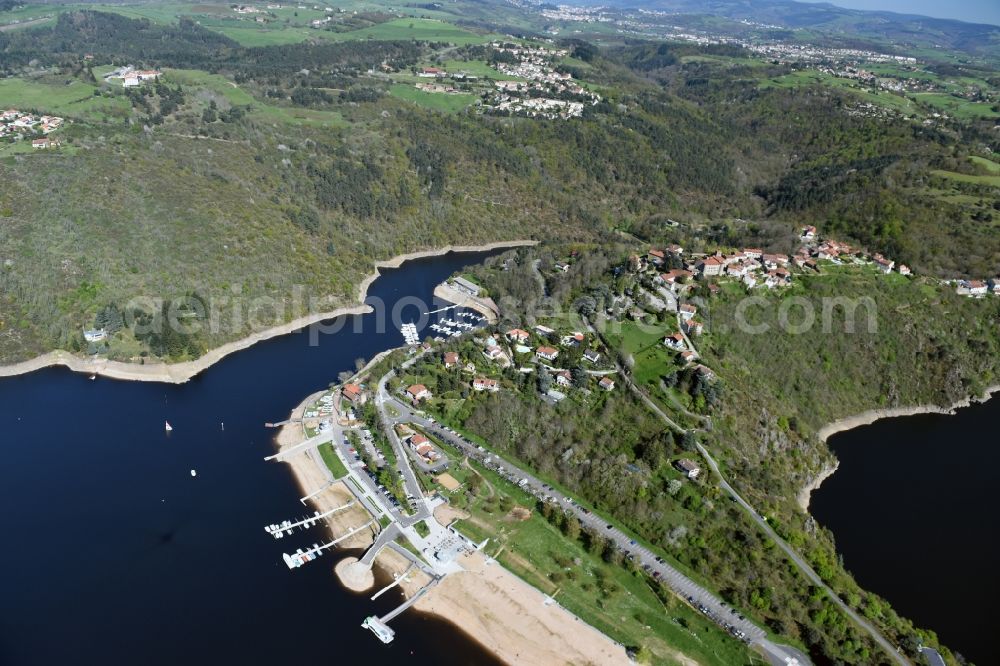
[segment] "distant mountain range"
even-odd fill
[[[843,8],[825,3],[820,4],[797,2],[793,0],[601,0],[597,3],[579,2],[573,4],[587,5],[598,4],[624,9],[631,8],[716,16],[734,20],[745,20],[792,29],[817,31],[836,37],[887,42],[901,48],[918,49],[951,49],[974,55],[1000,56],[1000,26],[970,23],[951,19],[943,19],[881,11],[869,11]]]

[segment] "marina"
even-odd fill
[[[340,543],[360,532],[372,526],[377,521],[372,520],[367,523],[355,528],[344,534],[322,545],[315,544],[310,548],[305,551],[298,549],[292,555],[282,553],[282,558],[289,569],[295,569],[319,557],[323,551],[335,547]]]
[[[279,524],[273,524],[269,525],[264,528],[266,532],[278,540],[284,536],[289,536],[298,528],[309,528],[313,527],[326,518],[350,507],[354,505],[354,501],[352,500],[345,504],[322,513],[316,511],[312,517],[304,518],[294,522],[286,520]]]

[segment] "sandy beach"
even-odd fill
[[[498,242],[475,246],[450,245],[440,248],[403,254],[375,264],[375,270],[359,284],[356,300],[359,304],[304,316],[284,324],[259,331],[239,340],[228,343],[209,351],[198,359],[173,364],[160,362],[141,365],[133,363],[81,357],[62,350],[53,351],[23,362],[0,366],[0,377],[14,376],[53,366],[63,366],[75,372],[98,375],[114,379],[168,383],[184,383],[229,355],[271,338],[292,333],[315,323],[340,316],[369,313],[370,308],[362,304],[367,296],[368,288],[379,276],[379,269],[397,268],[405,261],[419,258],[444,255],[450,252],[475,252],[534,245],[539,241],[521,240]]]
[[[415,604],[415,609],[442,617],[452,622],[503,661],[520,666],[540,666],[597,664],[611,666],[632,664],[623,647],[556,604],[545,605],[545,595],[496,563],[488,564],[482,553],[464,554],[460,561],[466,571],[451,575]],[[419,589],[419,581],[404,584],[404,591],[409,595]]]
[[[513,664],[535,666],[598,664],[611,666],[631,664],[623,647],[556,604],[544,605],[545,595],[496,563],[487,564],[484,556],[477,552],[462,556],[461,562],[466,571],[449,576],[415,604],[415,609],[441,617],[451,622],[503,661]],[[322,459],[297,454],[287,461],[304,496],[326,486],[328,479]],[[341,534],[368,521],[370,517],[366,510],[357,505],[328,519],[334,533]],[[337,482],[310,500],[316,509],[322,511],[341,505],[352,497],[343,483]],[[384,549],[375,560],[376,565],[393,574],[403,574],[410,562],[391,549]],[[295,446],[305,438],[301,423],[293,422],[282,427],[276,438],[278,449]],[[414,594],[429,581],[429,576],[418,570],[412,570],[400,587],[407,596]],[[373,532],[363,531],[343,544],[348,548],[365,548],[373,542]],[[291,412],[290,420],[300,419],[306,408],[321,395],[322,391],[309,396]],[[459,514],[452,515],[445,505],[434,514],[448,522]],[[364,608],[358,607],[359,618],[364,614]],[[332,561],[344,560],[335,555]]]

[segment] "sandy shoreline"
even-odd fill
[[[839,467],[839,461],[835,461],[833,465],[824,466],[816,476],[800,490],[797,496],[797,502],[803,512],[808,512],[812,493],[820,488],[823,482],[835,473]]]
[[[538,241],[522,240],[496,242],[475,246],[450,245],[440,248],[403,254],[375,264],[375,271],[367,276],[358,286],[357,299],[359,304],[304,316],[287,323],[256,332],[244,338],[223,345],[209,351],[198,359],[172,364],[160,362],[141,365],[133,363],[80,357],[62,350],[56,350],[23,362],[0,366],[0,377],[15,376],[54,366],[63,366],[75,372],[98,375],[114,379],[168,383],[184,383],[229,355],[271,338],[289,334],[318,322],[346,315],[365,314],[371,309],[363,304],[370,286],[380,275],[380,269],[397,268],[407,260],[443,255],[452,252],[483,252],[497,249],[536,245]]]
[[[495,562],[488,564],[483,554],[477,552],[462,556],[462,564],[467,570],[450,576],[419,600],[412,609],[444,619],[506,663],[531,666],[594,664],[621,666],[632,664],[623,647],[557,604],[544,605],[545,595]],[[286,461],[304,496],[324,487],[328,482],[323,461],[318,456],[294,455]],[[358,505],[329,518],[332,531],[341,534],[370,520],[368,513]],[[310,501],[317,510],[324,511],[343,503],[352,496],[341,481],[323,491]],[[391,574],[400,575],[409,568],[409,561],[388,547],[377,556],[375,564]],[[279,449],[290,447],[302,441],[306,436],[300,423],[294,422],[282,427],[275,440]],[[400,587],[407,597],[413,595],[431,579],[420,570],[412,570]],[[363,531],[345,543],[346,548],[365,548],[373,543],[373,532]],[[290,420],[300,419],[306,408],[326,391],[317,391],[291,411]],[[696,665],[678,652],[678,662]],[[335,564],[345,559],[334,554]],[[359,608],[359,618],[365,612]]]
[[[991,398],[994,393],[1000,392],[1000,385],[995,385],[986,389],[981,396],[970,396],[954,403],[948,407],[942,407],[938,405],[923,405],[871,410],[835,421],[822,427],[817,434],[822,441],[826,442],[830,436],[883,419],[922,414],[939,414],[952,415],[959,409],[985,402]]]
[[[824,426],[818,431],[817,435],[824,443],[830,437],[838,433],[874,423],[878,420],[923,414],[934,414],[953,415],[960,409],[989,401],[995,393],[1000,392],[1000,385],[989,386],[981,396],[970,396],[958,401],[947,407],[936,405],[923,405],[869,410],[865,412],[838,420]],[[811,494],[817,490],[825,480],[834,474],[839,467],[839,460],[831,467],[824,467],[816,477],[802,488],[797,497],[797,501],[802,510],[808,512]]]

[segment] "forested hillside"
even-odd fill
[[[974,176],[988,167],[967,158],[999,144],[981,122],[916,123],[898,116],[861,113],[855,96],[828,87],[761,87],[761,78],[790,71],[786,64],[724,64],[739,48],[635,44],[603,49],[575,40],[559,44],[570,53],[557,67],[601,93],[576,119],[508,118],[477,113],[476,104],[441,112],[433,96],[409,104],[392,77],[446,57],[458,68],[487,68],[500,58],[489,45],[451,46],[438,42],[369,40],[246,47],[187,20],[167,26],[100,12],[66,12],[52,26],[0,34],[2,61],[12,77],[0,82],[39,112],[55,110],[69,116],[59,151],[27,154],[12,147],[0,161],[3,323],[0,332],[0,359],[14,361],[53,347],[86,350],[80,334],[106,309],[124,309],[134,296],[211,298],[240,288],[245,296],[267,295],[285,303],[297,283],[326,305],[351,301],[355,285],[377,258],[442,244],[519,238],[588,239],[615,229],[648,239],[672,218],[692,225],[708,238],[719,221],[740,218],[777,226],[809,222],[924,271],[949,276],[994,274],[1000,267],[1000,235],[995,233],[993,185]],[[149,354],[183,358],[249,332],[245,322],[171,347],[121,331],[102,352],[126,360]],[[128,89],[102,77],[123,63],[166,70],[157,83]]]

